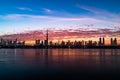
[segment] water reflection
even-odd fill
[[[74,68],[87,67],[91,68],[100,69],[102,67],[107,68],[105,67],[110,68],[116,67],[119,68],[120,66],[120,50],[118,49],[0,49],[0,66],[2,62],[3,63],[6,63],[4,64],[11,66],[9,65],[15,66],[28,67],[28,66],[32,68],[38,67],[47,68]]]

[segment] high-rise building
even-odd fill
[[[110,39],[111,45],[112,47],[113,45],[113,39],[112,38]]]
[[[35,45],[38,45],[36,46],[40,45],[40,40],[36,40],[35,43]]]
[[[93,46],[92,41],[93,40],[89,40],[88,42],[88,46]]]
[[[100,36],[98,45],[101,46],[101,38]]]
[[[62,39],[61,46],[65,46],[65,40],[64,42]]]
[[[82,40],[82,46],[84,46],[84,40]]]
[[[114,41],[114,45],[117,46],[117,38],[115,38]]]
[[[102,41],[100,36],[99,41],[99,45],[101,45]]]
[[[50,46],[53,46],[53,42],[51,40],[50,42]]]
[[[12,40],[7,40],[7,46],[12,46]]]
[[[104,38],[99,38],[99,44],[97,45],[101,46],[104,46],[105,44],[105,38],[103,37]]]
[[[117,46],[117,38],[114,38],[114,41],[113,38],[111,38],[111,46]]]
[[[41,45],[43,46],[44,45],[44,41],[41,41]]]
[[[13,45],[16,46],[17,44],[17,40],[16,38],[13,42]]]
[[[1,40],[0,45],[5,46],[6,46],[6,41],[5,40],[1,38]]]
[[[105,38],[103,36],[103,45],[105,45]]]

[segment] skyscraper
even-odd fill
[[[40,45],[40,40],[35,40],[35,44],[36,46]]]
[[[105,44],[105,38],[103,37],[102,39],[100,36],[99,41],[99,46],[104,46]]]
[[[113,45],[113,39],[112,38],[110,39],[111,45],[112,47]]]
[[[105,45],[105,38],[103,36],[103,45]]]
[[[99,40],[99,44],[97,45],[101,46],[102,41],[100,36]]]
[[[117,46],[117,38],[114,38],[114,45]]]

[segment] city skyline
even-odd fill
[[[9,46],[13,47],[12,46],[14,47],[21,46],[25,47],[23,46],[35,46],[48,48],[49,45],[49,47],[52,46],[50,47],[57,46],[64,47],[62,46],[66,47],[64,46],[69,47],[80,47],[84,46],[86,47],[89,46],[87,47],[92,46],[90,47],[95,46],[99,46],[97,47],[102,46],[112,46],[110,47],[115,46],[120,46],[119,41],[116,37],[112,38],[114,37],[110,38],[109,43],[108,40],[106,41],[105,37],[100,37],[99,40],[91,40],[89,39],[88,41],[84,40],[73,40],[75,39],[71,40],[67,40],[69,41],[63,40],[57,40],[57,42],[55,42],[52,40],[50,39],[49,41],[49,35],[50,37],[49,32],[50,31],[46,30],[45,40],[42,40],[38,39],[34,40],[34,43],[32,44],[27,44],[25,40],[23,41],[18,40],[17,38],[14,40],[10,40],[1,38],[0,43],[1,48],[3,46],[9,47]]]
[[[0,4],[1,5],[0,10],[0,27],[1,25],[0,32],[0,38],[15,40],[16,38],[21,41],[26,41],[27,44],[33,44],[35,39],[45,40],[45,30],[49,29],[49,40],[55,41],[62,40],[66,41],[70,40],[72,41],[79,40],[83,40],[87,41],[90,40],[97,41],[99,37],[103,37],[107,38],[105,43],[109,44],[110,43],[109,39],[112,37],[113,38],[117,38],[118,42],[119,45],[120,43],[120,9],[119,0],[104,0],[100,2],[99,0],[63,0],[65,1],[57,0],[35,0],[37,1],[31,0],[25,0],[27,1],[21,0],[11,0],[11,2],[8,1],[10,0],[2,0]]]
[[[97,41],[95,42],[99,43],[99,38],[103,38],[101,37],[105,38],[104,43],[106,45],[111,45],[111,43],[110,39],[112,38],[116,38],[117,40],[118,45],[120,45],[120,41],[119,37],[113,36],[109,35],[111,36],[107,36],[102,34],[100,34],[104,36],[99,36],[99,35],[95,37],[94,34],[95,36],[94,30],[92,33],[92,30],[91,32],[81,32],[83,31],[78,30],[77,33],[75,32],[71,30],[70,33],[68,30],[68,32],[65,30],[64,29],[62,33],[61,30],[54,30],[56,31],[50,30],[42,30],[40,31],[31,32],[35,34],[34,35],[30,33],[24,33],[17,35],[19,34],[10,35],[6,35],[2,37],[0,37],[1,38],[7,41],[7,40],[11,40],[13,41],[17,39],[19,42],[24,41],[25,41],[25,45],[34,45],[36,40],[44,41],[44,39],[46,43],[52,41],[54,43],[58,43],[60,40],[61,42],[64,41],[66,42],[70,40],[71,42],[78,41],[82,41],[82,40],[86,42],[88,42],[92,40],[93,41]],[[84,37],[84,35],[87,35],[87,37]],[[80,33],[84,33],[81,35],[82,34],[77,34]],[[98,34],[100,33],[98,32],[97,32]],[[48,38],[47,36],[48,34]],[[29,40],[31,41],[28,41]]]

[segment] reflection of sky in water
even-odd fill
[[[0,74],[5,75],[23,75],[23,74],[25,75],[26,73],[30,75],[36,74],[40,74],[42,75],[54,73],[67,70],[71,71],[78,71],[78,72],[82,70],[87,71],[96,71],[100,72],[102,71],[119,70],[120,68],[120,50],[118,49],[47,49],[49,50],[43,49],[0,49]]]

